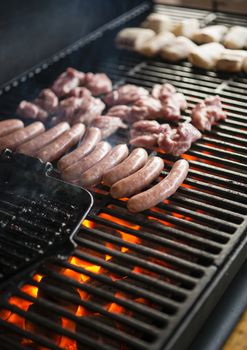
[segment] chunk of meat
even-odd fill
[[[187,38],[182,36],[179,36],[170,43],[164,47],[162,49],[160,53],[163,58],[169,61],[175,62],[181,60],[186,59],[192,50],[197,47],[197,45]]]
[[[166,83],[164,84],[155,84],[153,87],[152,91],[152,95],[154,98],[162,100],[165,99],[171,95],[176,93],[176,89],[172,84]]]
[[[176,93],[169,96],[165,99],[162,101],[163,109],[163,116],[165,120],[175,122],[179,121],[181,117],[181,110],[182,110],[186,109],[187,105],[187,103],[185,97],[182,93]]]
[[[157,146],[158,139],[160,134],[162,133],[169,132],[171,131],[171,127],[167,124],[160,124],[156,121],[144,120],[136,122],[135,122],[132,127],[130,134],[131,138],[130,143],[136,146],[138,146],[150,148]]]
[[[136,101],[131,110],[131,119],[133,123],[133,121],[151,119],[156,119],[162,117],[164,113],[163,112],[163,107],[160,101],[160,100],[150,96],[144,96]]]
[[[226,113],[223,111],[221,101],[219,96],[210,96],[212,97],[208,97],[203,101],[197,104],[192,111],[191,117],[192,119],[192,123],[199,129],[203,131],[205,130],[210,131],[212,126],[221,120],[225,120],[227,117]]]
[[[72,122],[76,113],[83,104],[84,103],[84,99],[83,98],[75,97],[69,97],[61,101],[57,109],[56,114],[60,120],[64,120],[70,122]]]
[[[158,122],[154,120],[142,120],[136,122],[132,125],[131,134],[131,136],[132,138],[138,136],[146,134],[156,134],[158,135],[163,132],[168,131],[171,129],[169,125],[170,124],[161,124]]]
[[[111,90],[112,92],[112,83],[108,76],[106,74],[102,73],[92,74],[94,73],[87,73],[86,76],[86,88],[89,89],[94,96],[98,96],[102,94],[109,93]]]
[[[85,73],[79,71],[73,68],[70,67],[58,77],[53,84],[51,88],[54,93],[59,97],[61,97],[67,94],[74,88],[80,85],[83,85],[85,80]]]
[[[117,117],[123,120],[123,121],[130,122],[131,120],[131,108],[130,106],[122,105],[117,105],[112,107],[108,110],[107,115],[110,116]]]
[[[90,125],[94,119],[102,113],[105,108],[105,104],[98,98],[93,98],[92,96],[92,98],[88,100],[84,100],[84,102],[76,112],[75,112],[73,120],[73,124],[77,123],[79,122],[87,124],[85,125]]]
[[[125,129],[127,128],[126,124],[124,124],[120,118],[119,118],[106,115],[102,116],[99,116],[94,119],[92,123],[92,126],[99,128],[101,130],[102,136],[103,139],[108,137],[114,133],[120,128],[124,128]]]
[[[178,156],[190,149],[192,143],[194,142],[202,136],[200,132],[192,124],[185,122],[187,123],[182,123],[176,128],[174,128],[167,132],[161,133],[158,138],[158,146],[166,152],[175,156]]]
[[[105,96],[104,100],[107,105],[110,106],[118,105],[122,105],[126,104],[127,105],[132,104],[142,97],[144,96],[148,96],[149,94],[148,90],[145,89],[145,88],[130,84],[126,84],[119,87],[115,90],[114,90]]]
[[[35,120],[46,121],[48,117],[48,112],[44,110],[40,107],[35,104],[34,103],[23,100],[24,101],[21,101],[17,109],[17,114],[25,118],[31,119]]]
[[[73,88],[69,93],[68,96],[71,97],[75,97],[79,98],[90,99],[92,95],[91,91],[89,90],[85,87],[77,87]]]
[[[34,100],[34,103],[41,108],[49,113],[53,113],[57,107],[59,102],[57,97],[51,89],[43,89],[40,93],[38,97]]]
[[[223,38],[228,29],[226,26],[222,25],[213,25],[211,26],[205,27],[197,30],[192,36],[192,40],[199,44],[209,43],[214,42],[220,42]]]

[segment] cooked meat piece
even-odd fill
[[[202,136],[200,132],[192,124],[185,122],[187,123],[182,123],[176,128],[174,128],[169,131],[160,134],[158,140],[158,146],[166,152],[175,156],[178,156],[190,149],[192,143],[194,142]]]
[[[196,19],[184,19],[182,20],[176,24],[174,26],[172,30],[173,33],[177,36],[181,36],[186,37],[190,39],[198,29],[199,29],[200,25],[199,21]]]
[[[73,124],[80,122],[82,122],[88,125],[90,125],[97,116],[101,115],[101,114],[105,108],[105,104],[98,98],[94,98],[92,96],[90,100],[84,100],[84,102],[79,109],[75,112],[73,120]]]
[[[181,60],[186,59],[192,50],[198,46],[189,39],[185,37],[180,36],[176,38],[173,41],[167,45],[163,47],[160,53],[163,58],[170,61],[175,62]]]
[[[206,27],[200,29],[193,34],[192,39],[194,41],[199,44],[202,44],[214,42],[221,42],[228,29],[227,28],[226,26],[222,25],[214,25]]]
[[[89,89],[94,96],[98,96],[102,94],[109,93],[111,90],[112,92],[112,83],[108,76],[106,74],[102,73],[92,74],[94,73],[87,73],[86,76],[86,83],[85,85],[87,89]]]
[[[247,43],[247,29],[246,27],[236,26],[232,26],[226,35],[223,42],[224,46],[228,48],[229,49],[241,49],[245,47]]]
[[[155,36],[155,32],[153,30],[149,29],[140,28],[136,28],[132,27],[134,28],[125,28],[121,30],[118,34],[116,38],[116,43],[119,48],[122,48],[134,51],[139,50],[141,46],[142,47],[145,42]]]
[[[137,171],[145,165],[147,161],[148,157],[148,155],[145,149],[141,148],[135,148],[131,153],[124,161],[110,169],[106,172],[104,173],[103,180],[104,184],[110,186],[122,179],[129,176]]]
[[[246,57],[247,59],[247,51],[243,50],[229,50],[225,49],[222,53],[219,59],[217,60],[216,67],[217,70],[225,71],[234,73],[239,72],[243,69],[244,61]]]
[[[144,147],[150,149],[151,149],[157,146],[157,140],[158,138],[156,134],[145,134],[141,135],[134,137],[130,140],[130,144],[131,144],[137,147]]]
[[[144,43],[143,46],[137,51],[144,55],[148,57],[152,57],[160,53],[161,49],[165,47],[171,43],[175,38],[174,34],[173,34],[170,32],[161,32],[155,36]]]
[[[164,32],[171,30],[172,26],[172,19],[168,16],[164,14],[156,13],[151,13],[145,20],[142,24],[142,27],[151,29],[157,33]]]
[[[44,162],[51,162],[58,159],[72,147],[74,146],[80,141],[84,134],[85,130],[85,126],[82,124],[75,124],[70,129],[66,131],[56,139],[55,140],[39,150],[36,154],[36,157],[39,158]]]
[[[200,102],[196,105],[192,111],[191,117],[192,119],[192,123],[199,129],[203,131],[205,130],[210,131],[212,126],[216,124],[217,122],[221,120],[225,120],[227,116],[225,112],[223,111],[221,101],[219,96],[210,96],[212,97],[207,97],[204,101]]]
[[[162,85],[160,84],[155,84],[153,87],[152,91],[152,95],[153,97],[161,100],[165,99],[169,96],[175,93],[176,93],[176,88],[172,85],[168,83],[166,83]]]
[[[131,112],[131,121],[133,122],[138,120],[155,119],[159,118],[163,116],[163,107],[159,99],[157,99],[151,96],[144,96],[137,100],[132,107]]]
[[[131,138],[142,135],[155,134],[158,136],[160,133],[171,130],[169,124],[159,124],[157,121],[153,120],[142,120],[136,122],[132,125],[131,134]]]
[[[58,77],[53,84],[51,88],[55,94],[59,97],[61,97],[67,94],[74,88],[80,85],[83,85],[85,80],[85,73],[79,71],[73,68],[70,67]]]
[[[119,118],[106,115],[102,116],[99,116],[94,119],[91,125],[100,129],[102,134],[102,139],[104,139],[108,137],[114,133],[120,128],[127,128],[126,124],[124,124],[120,118]]]
[[[86,134],[81,143],[80,146],[75,149],[75,150],[64,156],[58,161],[57,165],[59,170],[62,171],[68,167],[75,163],[84,157],[88,154],[94,149],[96,145],[101,139],[101,133],[100,129],[93,127],[89,128],[88,127]]]
[[[150,157],[145,166],[133,174],[115,183],[111,188],[110,193],[113,198],[121,198],[131,196],[137,193],[152,183],[156,179],[157,179],[159,175],[162,171],[164,167],[164,163],[161,157]]]
[[[17,109],[17,114],[25,118],[43,121],[46,121],[48,117],[48,112],[44,110],[40,107],[35,104],[34,103],[23,100],[24,101],[21,101]]]
[[[147,90],[142,87],[130,84],[126,84],[119,87],[115,90],[106,95],[104,99],[105,103],[109,106],[120,105],[127,105],[132,104],[139,99],[144,96],[148,96],[149,94],[148,90]]]
[[[89,90],[85,87],[76,87],[69,91],[68,97],[75,97],[79,98],[90,99],[92,95],[91,91]]]
[[[57,109],[56,114],[61,122],[61,120],[68,121],[69,123],[73,122],[76,112],[78,111],[80,107],[86,108],[87,107],[83,105],[85,101],[84,98],[74,97],[69,97],[61,101]],[[89,102],[87,101],[85,102],[87,103]]]
[[[128,148],[126,144],[120,144],[116,146],[105,156],[105,157],[89,169],[81,175],[80,179],[80,183],[82,187],[88,188],[94,186],[98,184],[102,181],[103,176],[107,170],[108,170],[120,163],[128,156],[129,152]]]
[[[93,151],[86,156],[75,163],[68,167],[62,172],[62,178],[68,181],[74,180],[77,180],[81,175],[82,174],[106,156],[111,149],[111,145],[107,142],[102,141],[97,144]]]
[[[123,121],[130,122],[131,120],[131,108],[130,106],[122,105],[117,105],[110,108],[107,113],[108,116],[112,116],[117,117],[123,120]]]
[[[175,93],[162,100],[162,104],[163,116],[165,120],[173,122],[177,122],[181,117],[181,110],[183,110],[187,108],[187,102],[185,96],[181,93]]]
[[[166,132],[170,132],[171,128],[168,124],[160,124],[156,121],[142,120],[144,121],[139,121],[133,124],[131,131],[131,138],[130,143],[136,146],[150,148],[156,147],[157,145],[158,139],[160,134]]]
[[[36,136],[44,132],[45,128],[42,122],[35,122],[23,128],[19,129],[16,131],[0,138],[0,152],[7,148],[14,150],[21,144],[30,140]]]
[[[219,59],[222,53],[225,49],[224,46],[218,43],[208,43],[210,44],[205,44],[198,47],[192,50],[188,57],[189,62],[190,62],[195,66],[206,69],[211,69],[215,68],[217,60]]]
[[[34,103],[41,108],[49,113],[53,113],[57,107],[59,102],[57,97],[52,90],[48,89],[43,89],[40,93],[38,97],[34,100]]]
[[[0,121],[0,137],[2,137],[9,134],[14,132],[24,127],[24,123],[21,120],[17,119],[10,119],[6,120]]]
[[[143,211],[151,208],[155,206],[159,203],[170,197],[170,196],[176,192],[185,179],[188,173],[189,168],[189,164],[185,159],[181,159],[176,161],[173,166],[169,174],[161,181],[156,185],[147,190],[136,195],[129,199],[127,206],[130,211],[135,213]]]
[[[29,141],[22,144],[17,148],[17,152],[32,156],[34,157],[37,151],[46,146],[50,143],[52,142],[65,132],[67,129],[68,131],[70,127],[67,122],[63,122],[58,124],[52,128],[41,134],[33,138]]]

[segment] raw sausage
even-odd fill
[[[127,197],[139,192],[153,182],[159,175],[164,168],[164,164],[163,160],[159,157],[153,156],[148,161],[144,167],[135,173],[115,183],[111,188],[110,193],[113,198],[118,198]]]
[[[76,149],[70,153],[66,155],[59,160],[57,165],[59,170],[62,171],[68,167],[75,163],[84,157],[92,151],[101,138],[101,130],[95,127],[87,128],[87,132],[80,146]]]
[[[37,152],[36,156],[45,162],[50,162],[58,159],[73,146],[78,142],[79,142],[83,135],[85,131],[85,127],[84,124],[79,123],[74,125],[73,125],[70,130],[65,131],[64,133],[51,143],[41,149]]]
[[[96,185],[100,183],[105,172],[115,166],[121,162],[128,156],[129,152],[128,148],[126,144],[121,144],[116,146],[115,146],[104,158],[89,169],[85,172],[82,175],[80,179],[80,183],[82,186],[87,188]]]
[[[60,136],[61,134],[70,128],[69,124],[66,122],[62,122],[47,131],[27,142],[21,145],[17,148],[17,152],[32,156],[35,156],[36,152],[50,143]]]
[[[85,157],[77,162],[66,168],[62,174],[63,179],[70,181],[71,180],[75,180],[79,178],[82,173],[86,171],[103,158],[111,149],[111,145],[107,142],[101,141],[103,142],[98,143],[93,151]]]
[[[17,119],[11,119],[7,120],[4,120],[0,122],[0,137],[2,137],[15,131],[24,127],[24,125],[22,121]]]
[[[189,168],[189,164],[185,159],[181,159],[176,161],[173,166],[169,174],[161,181],[156,185],[149,189],[130,198],[127,204],[129,211],[134,212],[140,212],[155,206],[156,205],[169,197],[174,193],[175,193],[179,186],[182,184],[188,173]]]
[[[118,181],[124,178],[129,176],[137,171],[141,168],[146,164],[148,158],[148,154],[144,148],[135,148],[131,153],[128,158],[126,158],[123,162],[109,170],[104,174],[103,179],[103,183],[109,186],[111,186]]]
[[[1,151],[6,148],[10,148],[11,150],[15,150],[17,147],[23,143],[28,141],[45,131],[45,128],[42,122],[35,122],[24,128],[22,128],[12,133],[5,136],[0,139],[0,151]]]

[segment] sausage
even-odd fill
[[[53,141],[57,138],[64,132],[70,128],[69,124],[67,122],[63,122],[58,124],[44,133],[21,145],[17,148],[17,152],[27,154],[25,155],[35,156],[38,150],[39,150],[47,145]]]
[[[17,119],[10,119],[8,120],[4,120],[0,122],[0,137],[2,137],[24,127],[24,123],[21,120]]]
[[[163,201],[169,197],[174,193],[175,193],[179,186],[182,184],[188,173],[189,168],[189,164],[185,159],[181,159],[176,161],[173,166],[169,174],[161,181],[156,185],[149,189],[130,198],[127,204],[129,211],[134,212],[140,212],[147,209],[153,207],[162,201]]]
[[[85,128],[84,124],[79,123],[74,125],[68,130],[64,132],[64,133],[51,143],[39,150],[36,154],[36,156],[45,162],[57,160],[59,158],[73,146],[78,142],[79,142],[83,135],[85,131]]]
[[[89,169],[85,172],[84,172],[80,178],[80,183],[82,186],[87,188],[96,185],[101,182],[103,176],[105,172],[121,162],[128,156],[129,152],[128,148],[126,144],[120,144],[113,148],[104,158]]]
[[[45,131],[45,128],[42,122],[34,122],[26,127],[18,130],[1,138],[0,141],[0,153],[3,149],[8,148],[12,149],[10,150],[15,150],[17,147],[23,143],[28,141]]]
[[[110,169],[104,174],[103,179],[103,183],[106,185],[111,186],[118,181],[124,178],[129,176],[137,171],[141,168],[146,164],[148,158],[148,154],[144,148],[135,148],[131,153],[128,158],[127,158],[121,163]]]
[[[95,164],[101,160],[111,149],[111,145],[107,142],[101,141],[103,142],[98,143],[93,151],[85,157],[67,168],[62,172],[62,176],[64,180],[69,181],[78,179],[82,173],[83,173],[93,166]]]
[[[111,187],[110,192],[113,198],[118,198],[127,197],[139,192],[141,190],[149,185],[152,181],[156,179],[164,168],[164,164],[163,159],[159,157],[154,156],[149,158],[149,159],[145,166],[138,171],[131,175],[117,182]]]
[[[68,167],[75,163],[84,157],[92,151],[97,143],[100,141],[101,137],[101,133],[100,129],[95,127],[87,128],[87,132],[80,146],[76,149],[70,153],[61,158],[58,162],[57,166],[60,171],[62,171]]]

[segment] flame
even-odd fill
[[[158,222],[166,226],[173,227],[175,227],[175,225],[167,221],[163,220],[160,219],[152,216],[148,216],[148,219],[157,221]]]
[[[93,228],[94,227],[94,223],[92,221],[88,220],[84,220],[82,223],[82,226],[84,226],[88,228]]]

